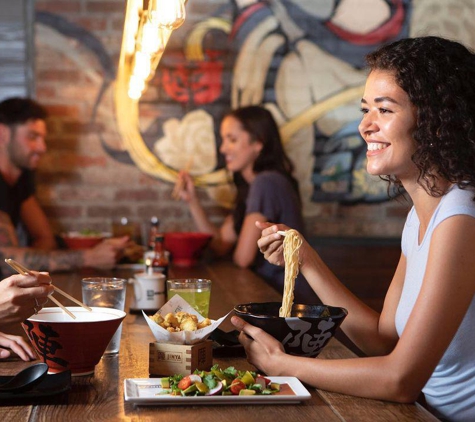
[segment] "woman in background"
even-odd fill
[[[188,203],[191,214],[198,230],[213,235],[210,247],[219,257],[233,251],[233,260],[236,265],[253,269],[281,292],[283,291],[283,270],[266,262],[258,252],[257,243],[261,233],[255,226],[255,221],[279,221],[302,232],[304,228],[298,184],[292,175],[293,167],[283,148],[278,127],[270,112],[261,106],[248,106],[229,112],[222,121],[220,131],[222,142],[219,150],[225,158],[227,169],[232,172],[237,194],[233,212],[226,217],[222,225],[218,227],[211,223],[196,194],[192,179],[188,173],[182,171],[179,176],[184,187],[179,196]],[[315,296],[306,283],[302,282],[302,291],[298,291],[296,295],[306,303],[315,302]]]
[[[401,241],[402,253],[380,315],[358,299],[338,280],[308,243],[304,242],[299,252],[300,270],[324,303],[347,308],[348,316],[341,326],[344,332],[369,357],[343,360],[312,359],[286,355],[280,343],[262,331],[235,317],[232,321],[241,332],[240,341],[244,344],[250,362],[269,375],[292,375],[312,386],[331,391],[370,398],[402,402],[414,402],[423,391],[428,405],[437,416],[453,421],[475,421],[475,260],[473,256],[475,243],[475,55],[459,43],[436,37],[424,37],[401,40],[380,49],[367,57],[370,70],[361,104],[363,115],[359,130],[367,145],[367,169],[370,174],[385,176],[388,180],[404,187],[413,204],[406,221]],[[267,259],[276,264],[282,261],[282,238],[277,232],[286,226],[258,223],[263,235],[257,243]]]

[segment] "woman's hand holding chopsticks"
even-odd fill
[[[13,275],[0,281],[0,326],[5,326],[22,321],[39,311],[47,302],[49,297],[54,291],[49,274],[44,272],[29,271],[28,273],[21,272],[19,275]],[[33,360],[37,358],[33,350],[23,337],[0,332],[0,359],[7,359],[13,351],[24,361]]]
[[[26,276],[36,273],[30,270],[20,263],[12,259],[8,258],[4,260],[8,265],[21,275]],[[92,308],[91,308],[60,289],[56,287],[51,285],[56,292],[57,292],[89,311],[92,312]],[[60,302],[50,294],[48,298],[52,301],[58,306],[67,314],[72,318],[76,320],[76,316]],[[42,308],[42,304],[41,307],[35,297],[35,302],[38,307],[34,307],[35,315]],[[46,272],[41,274],[47,274]]]
[[[0,281],[0,325],[2,326],[20,322],[24,320],[40,310],[47,302],[49,297],[54,291],[49,273],[41,272],[31,271],[27,274],[23,275],[13,275]]]

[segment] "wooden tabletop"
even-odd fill
[[[123,383],[126,378],[148,378],[149,344],[154,338],[141,314],[129,313],[124,321],[119,355],[103,357],[95,369],[94,375],[73,377],[71,391],[62,395],[25,404],[0,403],[0,420],[7,421],[145,421],[160,420],[172,422],[255,421],[348,421],[435,421],[438,420],[418,404],[405,405],[359,398],[308,388],[312,396],[311,400],[296,404],[268,405],[144,406],[136,406],[124,401]],[[250,270],[237,268],[231,262],[220,261],[210,264],[203,264],[190,268],[171,268],[170,276],[177,278],[195,277],[211,279],[213,283],[210,308],[210,317],[216,319],[228,313],[238,303],[273,301],[281,301],[281,296]],[[53,284],[81,299],[81,277],[103,274],[87,271],[80,273],[53,274]],[[355,355],[334,338],[326,347],[319,357],[332,359],[354,357]],[[239,369],[254,369],[242,355],[214,357],[213,361],[223,367],[234,366]],[[12,375],[30,364],[17,359],[0,362],[0,375]],[[128,278],[133,275],[133,270],[120,269],[106,275]],[[126,312],[132,303],[133,290],[130,284],[127,291]],[[228,319],[219,327],[226,331],[233,329]],[[74,305],[57,294],[57,298],[66,305]]]

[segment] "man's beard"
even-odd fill
[[[33,157],[39,154],[33,153],[23,154],[18,150],[14,140],[12,139],[9,144],[9,150],[10,160],[14,166],[21,170],[35,170],[38,164],[38,160],[33,161]],[[34,162],[37,164],[30,164]]]

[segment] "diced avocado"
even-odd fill
[[[280,384],[278,383],[271,382],[268,387],[270,389],[276,391],[280,391]]]
[[[256,393],[256,391],[248,389],[243,389],[239,391],[239,395],[255,395]]]
[[[182,394],[187,395],[189,394],[197,391],[197,387],[196,384],[193,384],[188,387],[188,388],[184,390]]]
[[[161,378],[161,386],[162,388],[166,388],[166,389],[170,388],[170,381],[168,377],[164,378]]]

